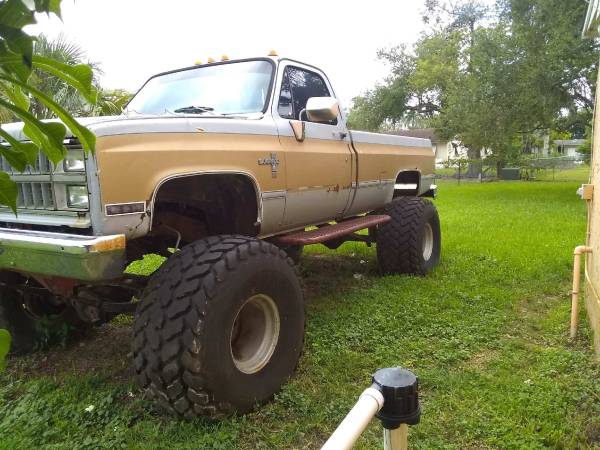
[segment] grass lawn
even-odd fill
[[[553,169],[540,170],[535,174],[536,180],[545,181],[574,181],[581,180],[582,183],[587,183],[590,170],[589,164],[582,164],[579,166],[563,170]]]
[[[437,203],[443,227],[443,255],[439,270],[425,278],[376,275],[375,249],[349,243],[335,253],[322,247],[308,248],[301,264],[308,306],[306,349],[297,374],[269,404],[248,415],[214,422],[203,419],[183,423],[161,414],[131,383],[128,355],[128,318],[96,330],[79,343],[27,357],[9,359],[9,370],[0,376],[0,449],[50,448],[54,449],[113,448],[150,449],[257,449],[318,448],[351,407],[377,367],[403,365],[419,375],[423,413],[421,423],[410,431],[411,448],[473,449],[600,448],[600,367],[593,361],[585,315],[578,340],[567,340],[572,249],[583,241],[585,229],[585,207],[575,194],[578,182],[511,182],[458,184],[441,181]],[[356,448],[381,448],[381,428],[375,420]]]
[[[589,164],[583,164],[565,169],[561,168],[553,169],[541,169],[531,172],[536,181],[570,181],[583,183],[587,183],[590,172],[590,168]],[[454,166],[450,168],[435,168],[435,174],[440,177],[456,177],[457,170]],[[463,173],[462,182],[467,181],[476,182],[476,179],[465,179],[464,174],[467,169],[463,169]],[[484,177],[490,178],[491,175],[495,176],[495,169],[491,174],[487,173]],[[523,170],[521,175],[525,178],[526,174],[526,170]]]

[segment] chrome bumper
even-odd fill
[[[88,281],[96,281],[117,278],[122,274],[125,267],[125,235],[99,236],[101,237],[0,228],[0,268],[18,272],[71,278]]]

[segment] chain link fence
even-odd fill
[[[532,158],[525,158],[515,163],[500,163],[496,160],[486,159],[477,160],[461,159],[455,159],[436,165],[436,178],[443,179],[454,179],[459,183],[463,181],[468,182],[480,182],[500,180],[555,181],[571,181],[584,182],[588,179],[590,169],[589,156],[585,155],[581,157],[564,156],[560,157]]]

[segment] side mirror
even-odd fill
[[[337,118],[339,111],[339,105],[337,100],[333,97],[312,97],[308,99],[306,106],[306,114],[309,121],[314,122],[329,122],[334,120]]]

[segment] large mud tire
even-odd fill
[[[139,384],[169,412],[182,417],[205,415],[213,417],[250,411],[255,405],[267,402],[295,370],[303,347],[305,315],[303,297],[298,276],[293,263],[282,250],[272,244],[252,238],[234,235],[209,237],[190,244],[169,258],[150,281],[137,310],[134,328],[133,354],[136,377]],[[274,342],[274,327],[279,331]]]
[[[406,274],[425,275],[433,270],[439,264],[441,249],[441,238],[440,223],[436,208],[431,201],[418,197],[399,197],[387,205],[382,212],[391,216],[391,221],[378,226],[376,243],[378,264],[382,273],[387,274]]]
[[[303,245],[294,245],[296,246],[292,246],[284,248],[284,250],[288,256],[296,265],[300,264],[301,258],[303,253],[304,247]]]

